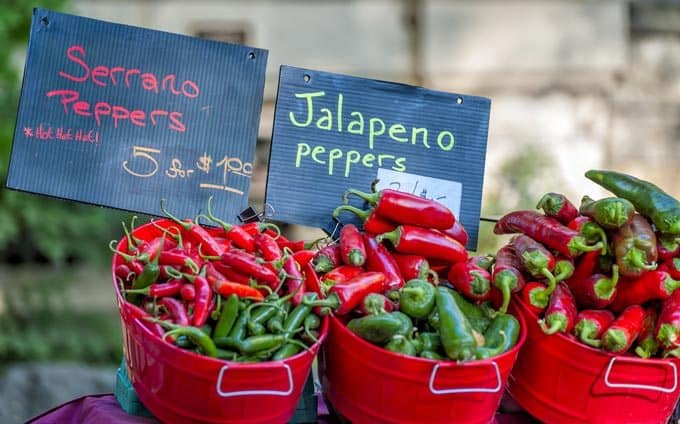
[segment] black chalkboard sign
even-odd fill
[[[206,206],[208,197],[214,196],[214,208],[223,218],[233,220],[246,208],[263,96],[267,51],[259,49],[104,22],[35,8],[32,24],[7,184],[9,188],[160,216],[160,199],[165,197],[169,209],[176,215],[191,217]]]
[[[348,187],[368,191],[373,181],[378,179],[377,188],[391,188],[438,200],[451,208],[470,234],[468,249],[476,250],[487,140],[490,100],[486,98],[442,92],[407,85],[285,66],[281,66],[266,195],[266,201],[275,212],[276,219],[299,224],[319,227],[331,233],[336,225],[331,216],[333,209],[341,203],[341,196]]]

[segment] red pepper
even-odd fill
[[[392,301],[382,294],[378,293],[372,293],[367,295],[356,309],[357,312],[362,315],[377,315],[383,313],[388,313],[395,310],[395,306]]]
[[[118,264],[115,269],[115,274],[117,278],[118,278],[128,285],[134,280],[135,274],[128,265],[124,264]],[[143,270],[143,267],[139,269]]]
[[[321,284],[318,276],[311,263],[311,261],[302,267],[305,280],[304,282],[306,291],[316,293],[320,298],[322,295]]]
[[[387,290],[397,290],[404,286],[405,282],[399,270],[399,268],[394,258],[388,250],[383,244],[377,242],[375,238],[367,234],[364,234],[364,240],[367,251],[366,269],[369,271],[381,272],[385,275],[386,281],[385,285]]]
[[[171,297],[164,297],[159,299],[158,303],[163,306],[172,319],[175,324],[183,326],[189,326],[189,321],[186,310],[183,304],[179,301]]]
[[[575,259],[561,255],[556,258],[555,266],[553,270],[554,277],[556,282],[559,282],[567,279],[573,276],[575,271],[574,260]]]
[[[656,354],[660,345],[656,337],[656,330],[659,313],[655,305],[651,305],[645,308],[645,315],[643,322],[642,329],[635,348],[635,353],[642,358],[650,358]],[[680,324],[680,319],[677,323]],[[680,331],[680,326],[677,327]]]
[[[195,272],[199,272],[199,266],[183,249],[179,249],[165,250],[161,251],[159,259],[159,265],[168,265],[182,267],[188,267]]]
[[[353,213],[363,221],[362,227],[365,232],[375,235],[394,230],[398,224],[393,223],[377,215],[374,210],[369,210],[365,211],[350,205],[342,205],[333,210],[333,217],[337,218],[341,211],[345,210]]]
[[[551,295],[550,300],[543,319],[538,321],[542,330],[547,334],[554,334],[558,332],[570,333],[574,327],[577,314],[578,313],[574,298],[568,287],[563,283],[559,283]]]
[[[261,233],[254,236],[255,244],[255,248],[262,256],[265,261],[269,262],[273,262],[281,260],[283,256],[282,251],[276,241],[271,237],[265,233]]]
[[[380,272],[365,272],[344,283],[335,285],[329,289],[328,295],[326,299],[308,301],[305,297],[302,303],[313,306],[329,307],[334,310],[337,315],[346,315],[358,306],[363,299],[369,294],[374,293],[381,293],[385,291],[386,276]]]
[[[213,292],[209,283],[205,277],[201,275],[197,275],[194,279],[193,283],[196,290],[196,295],[194,301],[194,311],[192,321],[193,326],[200,327],[206,323],[210,315],[210,306],[213,300]]]
[[[603,228],[592,219],[590,217],[579,215],[568,223],[569,228],[576,231],[585,239],[587,243],[592,244],[602,241],[603,245],[607,245],[607,235]]]
[[[454,239],[435,230],[409,225],[400,225],[394,231],[382,234],[376,237],[376,241],[380,242],[385,239],[390,241],[397,252],[408,254],[422,254],[429,258],[439,259],[454,263],[466,261],[468,257],[467,251],[463,245]]]
[[[603,249],[604,245],[600,242],[593,245],[588,245],[583,237],[577,232],[563,225],[555,219],[545,216],[533,211],[516,211],[505,215],[495,224],[494,231],[495,234],[501,234],[522,233],[527,235],[546,246],[559,252],[566,256],[573,257],[583,252],[599,250]]]
[[[444,205],[436,201],[423,198],[412,194],[389,189],[385,189],[375,193],[364,193],[354,189],[349,189],[342,198],[346,200],[347,195],[353,194],[375,206],[375,212],[378,216],[383,217],[398,224],[403,224],[418,225],[427,228],[432,228],[441,230],[445,230],[453,226],[455,218],[452,212]]]
[[[165,199],[161,199],[161,210],[171,219],[181,226],[194,240],[197,243],[201,246],[201,251],[208,256],[220,256],[223,252],[221,247],[205,228],[198,224],[193,222],[189,219],[181,220],[172,215],[165,209],[164,204]]]
[[[248,252],[253,252],[255,247],[255,241],[253,235],[251,234],[242,227],[238,225],[228,223],[218,218],[213,214],[211,208],[212,196],[208,199],[207,210],[209,219],[215,222],[223,228],[225,237],[238,247],[247,251]]]
[[[304,288],[304,279],[301,271],[297,263],[292,255],[291,255],[284,261],[283,268],[286,274],[284,281],[287,289],[287,293],[292,294],[291,303],[295,306],[299,305],[302,300],[303,295],[305,291]]]
[[[196,297],[196,290],[194,285],[192,284],[183,284],[180,289],[180,295],[182,299],[188,302],[194,301]]]
[[[637,304],[628,307],[616,318],[603,334],[601,338],[603,348],[609,352],[620,353],[627,351],[635,340],[639,335],[642,329],[643,322],[645,315],[645,309],[641,306]]]
[[[618,267],[614,265],[611,278],[602,274],[594,274],[580,280],[570,280],[568,284],[579,308],[590,308],[601,309],[607,307],[613,301],[616,296],[619,278]]]
[[[246,285],[223,280],[213,282],[213,288],[217,293],[223,297],[228,297],[233,294],[237,295],[240,298],[252,299],[258,301],[262,301],[264,298],[263,294],[256,288]]]
[[[221,262],[233,268],[237,271],[252,277],[259,281],[267,284],[270,288],[275,289],[280,285],[281,281],[274,271],[258,263],[256,258],[252,255],[243,251],[234,250],[223,254],[221,257]],[[224,274],[224,270],[217,269]]]
[[[441,231],[443,233],[456,240],[460,243],[465,246],[468,241],[468,235],[465,229],[460,222],[461,221],[456,220],[453,225],[453,226],[449,228]]]
[[[155,283],[143,289],[133,290],[126,290],[126,294],[143,294],[152,297],[162,297],[173,296],[178,295],[183,284],[183,280],[179,279],[171,279],[164,283]]]
[[[161,338],[162,338],[165,332],[158,324],[153,323],[148,320],[148,318],[152,318],[151,314],[138,306],[131,303],[126,302],[123,306],[124,310],[128,314],[133,318],[139,319],[142,324],[153,334]]]
[[[661,261],[667,261],[677,256],[680,252],[680,245],[676,236],[674,236],[671,238],[662,234],[657,233],[657,247],[658,259]]]
[[[661,311],[659,315],[655,330],[656,338],[660,345],[666,349],[674,348],[680,346],[680,290],[673,293],[670,297],[663,301]]]
[[[280,230],[276,224],[257,221],[247,223],[243,224],[242,223],[241,227],[244,231],[253,236],[262,232],[267,231],[273,233],[275,239],[281,234]]]
[[[600,257],[600,251],[594,251],[592,252],[588,252],[584,254],[578,258],[576,267],[574,272],[572,276],[566,280],[569,286],[574,281],[578,281],[586,278],[594,274],[599,265]]]
[[[549,302],[550,296],[547,292],[547,285],[541,282],[533,281],[525,284],[520,293],[520,297],[522,301],[528,308],[532,312],[539,317],[547,307]]]
[[[409,281],[413,279],[427,279],[432,272],[430,268],[429,263],[424,256],[417,255],[393,254],[393,256],[397,264],[401,274],[405,281]]]
[[[465,262],[460,262],[451,267],[448,273],[448,280],[458,292],[468,299],[474,301],[484,301],[488,300],[491,294],[490,290],[491,282],[491,275],[487,270],[478,266],[473,262],[469,260]]]
[[[521,272],[521,263],[514,249],[511,245],[507,245],[500,248],[496,255],[495,264],[493,269],[492,278],[493,285],[501,291],[503,300],[499,310],[503,313],[506,313],[512,293],[521,291],[525,283],[524,277]]]
[[[322,279],[325,285],[334,285],[339,283],[343,283],[352,278],[364,272],[363,268],[349,265],[343,265],[338,267],[323,275]]]
[[[251,278],[250,276],[238,271],[234,268],[223,263],[218,261],[208,263],[212,265],[216,272],[215,272],[211,278],[211,273],[209,267],[207,275],[210,282],[213,280],[227,280],[235,282],[241,284],[249,285]]]
[[[316,253],[315,251],[307,249],[303,249],[303,250],[296,251],[293,255],[294,258],[300,267],[303,267],[312,260]]]
[[[668,260],[663,263],[666,267],[667,271],[673,279],[680,280],[680,258],[673,258],[670,260]]]
[[[544,195],[539,201],[535,209],[543,209],[545,215],[556,219],[566,225],[579,214],[578,210],[568,198],[562,194],[550,192]]]
[[[527,272],[533,277],[538,278],[547,278],[549,283],[548,286],[548,294],[552,293],[556,283],[552,271],[555,266],[555,257],[545,247],[528,236],[522,234],[511,237],[510,243],[513,247],[517,256],[521,259],[522,269]]]
[[[630,280],[622,281],[619,285],[617,293],[613,301],[608,308],[615,312],[619,312],[632,305],[640,305],[653,300],[664,300],[670,297],[673,292],[680,287],[680,281],[674,280],[667,272],[655,270],[656,271],[648,271],[639,278],[635,280]]]
[[[614,316],[612,312],[608,310],[592,309],[586,309],[580,311],[577,316],[574,328],[574,335],[584,344],[597,348],[601,347],[601,337],[604,332],[611,324],[614,320]]]
[[[495,259],[492,255],[477,255],[469,258],[468,261],[485,270],[490,271],[491,267],[494,263]]]
[[[315,257],[312,261],[315,270],[320,273],[324,273],[336,268],[341,265],[340,249],[340,245],[336,243],[328,246],[324,247],[318,251]]]
[[[366,259],[366,249],[362,240],[362,236],[357,227],[353,224],[346,224],[341,229],[339,238],[340,252],[341,258],[346,265],[363,266]]]

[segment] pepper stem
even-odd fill
[[[365,261],[365,257],[364,256],[360,251],[355,249],[355,250],[350,251],[348,255],[348,260],[350,264],[350,265],[357,266],[361,266],[363,265]]]
[[[502,305],[499,309],[499,313],[506,313],[508,308],[511,297],[512,290],[517,286],[517,277],[513,274],[509,274],[504,271],[499,272],[494,280],[494,285],[501,291],[503,299]]]
[[[563,206],[563,201],[559,196],[554,193],[546,193],[539,201],[537,205],[536,204],[536,209],[543,209],[547,215],[553,216],[559,213]]]
[[[628,344],[626,334],[621,330],[611,329],[607,331],[602,339],[604,348],[611,352],[620,352],[624,350]]]
[[[546,278],[548,283],[546,289],[547,295],[551,295],[554,290],[558,281],[556,277],[552,274],[549,269],[545,268],[544,267],[541,271],[542,275]]]
[[[224,230],[226,232],[230,231],[233,227],[233,224],[230,224],[226,222],[215,216],[212,212],[211,206],[213,197],[212,195],[208,198],[207,207],[207,215],[209,219],[221,226]]]
[[[547,293],[547,288],[538,287],[530,291],[529,296],[529,300],[532,306],[542,309],[542,310],[546,308],[549,302],[550,294],[551,293]]]
[[[333,211],[332,216],[336,219],[342,211],[348,211],[354,214],[358,217],[364,222],[370,216],[371,212],[370,210],[366,211],[350,205],[340,205]]]
[[[554,334],[565,329],[567,325],[567,317],[560,313],[554,313],[549,315],[544,319],[538,321],[539,325],[545,334],[550,335]]]
[[[194,224],[191,222],[185,222],[173,215],[165,208],[165,203],[166,199],[165,198],[161,198],[160,203],[160,208],[163,213],[169,218],[181,226],[187,231],[189,231]]]
[[[601,250],[603,251],[603,255],[606,254],[607,247],[600,241],[592,245],[587,244],[582,236],[574,236],[569,242],[567,246],[570,252],[574,255],[576,255],[583,252],[587,252]]]
[[[358,190],[350,188],[343,194],[342,199],[344,204],[348,204],[348,195],[352,194],[371,204],[376,204],[379,198],[380,193],[368,193],[362,192]]]
[[[619,270],[617,265],[612,265],[612,277],[599,280],[595,285],[594,290],[596,295],[599,299],[608,300],[612,297],[616,288],[617,284],[619,280]]]
[[[575,329],[575,333],[584,344],[597,348],[601,347],[601,341],[595,337],[598,331],[598,326],[593,321],[588,319],[584,319],[577,325]]]
[[[334,310],[338,308],[341,304],[340,300],[335,293],[332,293],[325,299],[310,300],[306,297],[303,298],[302,303],[308,306],[313,307],[328,307]]]
[[[479,272],[475,271],[470,272],[473,278],[470,284],[471,293],[476,295],[483,296],[487,294],[490,289],[490,285],[488,279],[483,275]]]
[[[400,238],[401,238],[401,226],[398,226],[395,230],[378,235],[375,239],[379,243],[386,239],[392,243],[392,244],[395,248],[398,246]]]

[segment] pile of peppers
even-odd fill
[[[348,329],[363,339],[394,353],[432,360],[449,360],[464,361],[490,358],[511,349],[517,342],[520,332],[519,322],[511,315],[494,310],[490,305],[489,269],[494,259],[487,256],[469,257],[465,248],[467,234],[452,212],[442,204],[410,194],[388,189],[371,193],[350,189],[345,194],[343,204],[332,213],[337,218],[344,212],[350,212],[362,220],[361,228],[349,222],[343,226],[336,242],[320,249],[312,260],[322,291],[322,300],[305,299],[302,303],[318,309],[320,314],[333,313],[345,323]],[[370,207],[363,209],[348,205],[348,196],[358,196]]]
[[[565,333],[588,346],[617,354],[634,354],[642,358],[680,356],[680,229],[680,203],[655,185],[632,176],[612,171],[589,170],[585,176],[615,195],[596,200],[584,195],[578,208],[561,193],[546,193],[536,207],[544,212],[516,211],[503,216],[494,227],[495,234],[517,234],[498,251],[492,278],[496,301],[503,309],[513,292],[538,318],[539,324],[546,334]]]
[[[176,219],[161,205],[167,217],[150,223],[158,229],[156,237],[140,238],[139,232],[123,223],[125,237],[123,241],[124,251],[116,250],[116,241],[112,241],[111,248],[114,252],[115,273],[121,292],[129,303],[128,308],[153,334],[182,349],[228,361],[253,362],[285,359],[307,349],[318,340],[322,320],[306,302],[318,299],[320,292],[311,261],[315,253],[305,242],[287,240],[274,224],[259,222],[236,225],[230,224],[213,215],[209,201],[207,215],[201,215],[193,221]],[[201,224],[202,220],[217,226],[209,229]]]

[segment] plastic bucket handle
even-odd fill
[[[674,393],[678,384],[678,376],[676,364],[669,361],[657,362],[657,364],[663,363],[668,365],[673,370],[673,385],[669,388],[652,385],[621,383],[612,383],[610,380],[610,374],[614,364],[617,360],[621,362],[629,362],[639,364],[642,360],[636,358],[618,357],[614,356],[609,362],[604,377],[604,382],[607,387],[612,388],[616,388],[637,389],[655,391],[666,393]]]
[[[228,364],[223,365],[219,372],[216,386],[216,390],[219,396],[224,397],[230,397],[254,395],[286,396],[289,396],[293,391],[294,385],[291,368],[288,364],[281,362],[283,363],[272,363],[274,368],[282,367],[286,370],[288,381],[288,389],[284,391],[274,390],[253,390],[231,391],[222,391],[221,387],[223,376],[229,368]]]
[[[478,364],[461,364],[453,362],[454,363],[444,364],[437,362],[433,367],[429,381],[429,389],[431,393],[436,395],[447,394],[472,393],[496,393],[500,391],[503,385],[499,367],[496,361],[488,361]],[[490,365],[494,370],[496,377],[497,383],[496,387],[490,388],[481,388],[477,387],[469,388],[461,387],[463,388],[439,389],[435,388],[434,383],[436,378],[437,372],[442,365],[445,367],[462,366],[475,366],[480,367],[487,364]]]

